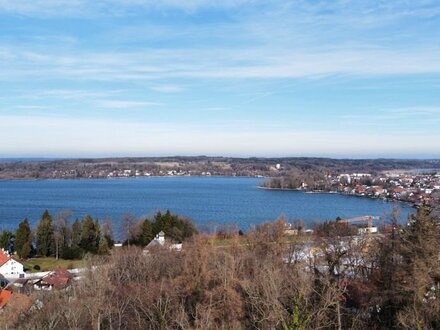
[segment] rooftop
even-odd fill
[[[10,258],[7,254],[6,256],[6,253],[1,250],[0,251],[0,266],[1,266],[6,263],[9,259]]]
[[[0,309],[2,309],[8,302],[12,295],[12,292],[8,290],[2,290],[0,293]]]

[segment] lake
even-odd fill
[[[201,228],[208,223],[212,226],[224,224],[233,224],[245,230],[253,225],[273,220],[282,215],[290,220],[303,219],[306,224],[340,217],[347,218],[365,215],[381,216],[385,220],[396,205],[401,208],[400,218],[402,222],[413,209],[404,204],[336,194],[310,194],[297,191],[260,190],[257,186],[263,179],[238,177],[157,177],[149,178],[62,180],[0,180],[0,229],[15,229],[21,220],[27,217],[34,226],[46,208],[53,214],[61,210],[68,209],[72,210],[74,218],[89,214],[100,219],[112,218],[115,227],[124,214],[130,213],[136,216],[153,215],[155,211],[168,209],[175,213],[189,217]]]

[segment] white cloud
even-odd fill
[[[399,135],[406,131],[406,138],[402,138],[400,143],[396,142],[396,147],[400,147],[400,145],[406,146],[406,139],[412,138],[418,139],[418,136],[425,134],[431,134],[438,135],[438,126],[440,122],[440,107],[426,106],[414,106],[410,107],[388,108],[385,107],[379,108],[364,108],[361,114],[346,114],[339,116],[340,120],[339,124],[347,130],[351,130],[352,134],[356,134],[356,130],[369,131],[373,135],[377,134],[381,135],[383,131],[393,132]],[[440,139],[440,135],[436,138],[432,137],[436,140]]]
[[[428,116],[432,117],[436,116],[440,116],[440,107],[436,106],[420,106],[416,107],[409,107],[397,108],[388,110],[388,112],[393,113],[398,115],[413,116]]]
[[[99,108],[114,109],[131,109],[148,108],[160,106],[162,105],[161,103],[153,102],[136,101],[124,100],[99,100],[101,101],[96,101],[95,106]]]
[[[35,105],[19,105],[14,108],[26,110],[41,110],[49,108],[47,106]]]
[[[65,17],[74,16],[89,17],[95,15],[119,15],[129,13],[141,9],[149,11],[154,10],[175,9],[190,12],[205,8],[233,8],[251,2],[251,0],[102,0],[98,1],[78,0],[22,0],[18,1],[12,0],[0,0],[0,12],[14,13],[23,15],[52,17],[50,16]]]
[[[49,97],[51,98],[70,99],[79,100],[91,98],[104,97],[112,94],[117,91],[96,92],[88,90],[68,89],[53,89],[51,90],[44,90],[39,92],[33,93],[33,98],[45,98]]]
[[[153,90],[162,93],[177,93],[182,92],[186,89],[181,86],[175,85],[157,85],[159,86],[154,86],[150,88]]]
[[[422,74],[440,74],[440,49],[436,48],[405,51],[393,49],[359,48],[345,49],[347,48],[308,52],[282,49],[276,50],[248,48],[235,49],[215,48],[209,49],[180,49],[176,50],[148,49],[123,53],[115,52],[100,53],[83,51],[74,57],[68,54],[31,53],[32,55],[15,50],[16,58],[4,61],[4,68],[1,79],[5,81],[27,80],[31,78],[41,80],[121,81],[138,80],[142,81],[177,78],[210,78],[239,79],[324,77],[330,75],[376,76]],[[181,87],[175,86],[157,85],[156,90],[161,91],[176,92]]]

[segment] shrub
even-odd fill
[[[77,246],[71,246],[73,247],[68,247],[64,248],[62,254],[62,258],[67,260],[82,259],[82,258],[84,254],[84,250],[81,248]]]

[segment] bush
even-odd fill
[[[38,271],[42,269],[41,268],[38,264],[36,265],[35,266],[34,264],[33,269]]]
[[[84,250],[81,248],[77,246],[71,246],[73,247],[68,247],[64,248],[62,254],[62,258],[67,260],[82,259],[84,255]]]

